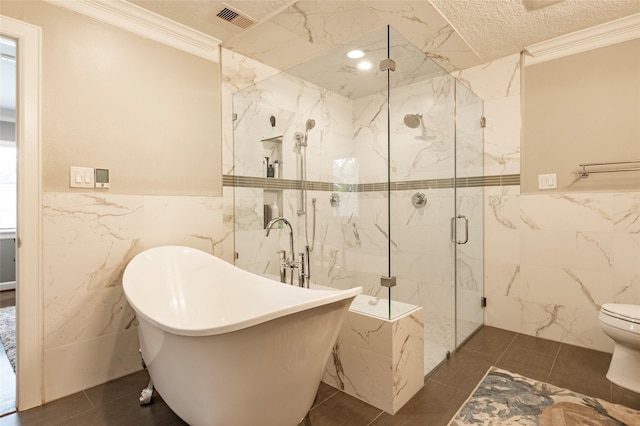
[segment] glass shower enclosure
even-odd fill
[[[484,323],[481,301],[483,294],[483,161],[482,100],[389,26],[385,27],[235,93],[232,104],[237,118],[234,124],[234,174],[231,178],[234,187],[236,266],[279,280],[281,254],[290,255],[289,228],[276,224],[267,238],[264,229],[269,219],[282,216],[293,226],[295,258],[308,255],[312,285],[336,288],[363,287],[365,296],[350,309],[389,319],[402,315],[417,305],[425,308],[425,375]]]

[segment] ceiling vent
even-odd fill
[[[223,8],[218,12],[216,16],[241,28],[245,29],[257,22],[257,21],[250,17],[232,9],[228,5],[223,5]]]

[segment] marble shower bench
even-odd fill
[[[390,414],[394,414],[424,386],[424,321],[423,308],[400,302],[391,301],[391,319],[384,319],[389,317],[388,300],[360,294],[353,302],[340,332],[325,370],[322,381]]]

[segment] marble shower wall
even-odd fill
[[[234,165],[224,167],[240,176],[262,176],[262,156],[279,150],[278,158],[282,160],[282,179],[295,179],[299,177],[294,133],[303,131],[306,118],[316,119],[316,127],[310,131],[307,152],[307,176],[309,180],[330,183],[356,184],[385,182],[387,178],[387,118],[379,112],[386,107],[386,94],[374,94],[353,101],[287,75],[281,74],[263,80],[233,96],[233,108],[238,117],[234,124],[235,138]],[[341,199],[339,207],[332,207],[329,202],[330,191],[309,191],[308,202],[317,198],[316,241],[312,255],[312,275],[318,284],[340,288],[362,285],[366,294],[386,297],[386,289],[379,286],[379,276],[388,274],[388,203],[386,191],[344,192],[337,190]],[[437,242],[449,242],[449,222],[454,206],[452,189],[427,189],[429,202],[425,209],[416,210],[410,203],[414,191],[392,191],[392,269],[400,281],[394,291],[394,299],[425,306],[452,315],[453,275],[453,246]],[[393,138],[392,147],[392,181],[451,178],[454,166],[452,145],[454,138],[453,107],[454,81],[451,77],[439,76],[393,90],[391,117]],[[288,249],[288,232],[275,230],[268,239],[264,237],[262,217],[264,199],[274,196],[271,190],[236,187],[236,250],[239,254],[236,264],[254,272],[276,276],[278,271],[277,250]],[[304,247],[304,221],[298,215],[299,190],[281,190],[280,214],[294,223],[297,253]],[[423,125],[415,129],[404,126],[403,117],[410,113],[422,113]],[[261,139],[282,135],[282,143],[260,143]],[[312,239],[312,217],[309,213],[308,228],[310,243]],[[270,128],[269,115],[276,116],[276,128]],[[425,232],[422,238],[415,238],[417,229]]]
[[[229,221],[222,204],[231,202],[232,188],[225,188],[223,197],[155,196],[118,195],[106,193],[43,193],[43,200],[44,330],[45,400],[49,401],[96,385],[140,369],[139,346],[134,312],[127,303],[122,290],[122,276],[125,266],[132,257],[145,249],[161,245],[180,244],[200,249],[232,262],[233,244],[233,225]]]
[[[352,133],[351,104],[348,99],[302,81],[286,74],[278,74],[252,85],[233,97],[233,111],[238,116],[231,131],[234,135],[235,143],[233,147],[233,173],[237,176],[263,177],[263,161],[265,156],[269,156],[271,161],[278,159],[280,163],[280,178],[290,180],[300,180],[299,148],[295,146],[297,133],[304,134],[307,119],[315,119],[316,125],[308,134],[307,159],[307,180],[332,182],[335,171],[334,159],[349,158],[350,138]],[[279,207],[279,215],[288,219],[294,228],[296,253],[303,250],[304,221],[296,212],[301,208],[299,190],[275,190],[256,188],[236,187],[235,211],[236,221],[236,250],[239,256],[235,264],[256,273],[278,276],[278,249],[289,250],[287,229],[274,229],[268,238],[264,236],[263,204],[269,204],[276,200]],[[312,196],[310,191],[307,199],[310,207],[312,198],[317,198],[319,211],[328,205],[327,192]],[[275,136],[282,136],[278,142],[260,142]],[[275,116],[277,126],[271,127],[270,116]],[[229,57],[230,69],[236,68],[232,65],[234,57]],[[322,219],[319,212],[316,222],[321,223]],[[312,233],[310,229],[309,237],[311,243]],[[310,228],[312,217],[308,219]]]
[[[607,192],[553,195],[522,195],[518,185],[483,187],[484,197],[484,291],[489,300],[485,315],[485,324],[527,334],[610,352],[613,344],[601,331],[597,321],[598,306],[608,302],[640,303],[640,272],[637,266],[640,255],[640,231],[637,227],[640,215],[640,195],[636,192]],[[520,129],[521,125],[520,96],[520,55],[513,55],[496,61],[455,73],[455,77],[469,87],[483,99],[487,125],[484,131],[484,148],[482,153],[485,176],[520,174]],[[355,261],[371,266],[376,261],[362,253],[345,251],[340,240],[356,248],[363,239],[368,247],[379,247],[375,215],[380,213],[385,203],[384,196],[380,195],[377,209],[370,209],[371,203],[362,204],[358,195],[342,192],[342,206],[334,209],[327,204],[327,192],[309,192],[309,198],[318,198],[318,223],[316,243],[322,252],[322,261],[314,263],[315,271],[327,286],[347,286],[354,280],[374,280],[365,272],[350,271],[345,265]],[[394,230],[394,220],[399,219],[399,227],[429,217],[427,210],[445,202],[446,197],[437,195],[438,189],[427,194],[434,204],[428,204],[423,212],[405,208],[392,218],[392,231],[400,242],[404,238],[401,230]],[[453,287],[438,286],[437,282],[424,284],[427,301],[424,309],[448,310],[445,300],[453,301]],[[372,218],[373,234],[365,233],[346,213],[365,209]],[[426,224],[426,234],[438,232],[438,225]],[[410,284],[399,288],[397,293],[401,298],[405,289],[410,292]],[[251,64],[248,69],[261,69],[259,64]],[[410,131],[397,123],[398,130]],[[236,71],[235,76],[246,75]]]
[[[520,186],[485,187],[485,291],[488,301],[485,317],[485,324],[553,340],[609,352],[613,349],[612,341],[601,331],[597,317],[601,304],[613,302],[640,304],[640,193],[615,191],[591,193],[520,194]],[[520,173],[520,71],[519,56],[515,55],[482,66],[462,71],[458,76],[484,99],[487,124],[485,131],[485,171],[486,175]]]

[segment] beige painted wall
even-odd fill
[[[110,168],[111,194],[198,195],[218,196],[222,193],[221,176],[220,65],[204,59],[138,36],[68,10],[40,1],[3,1],[1,14],[42,27],[43,33],[42,159],[44,192],[87,191],[69,188],[69,166]]]
[[[579,179],[576,173],[581,163],[640,160],[640,39],[626,42],[526,67],[524,71],[523,100],[522,193],[554,192],[640,190],[640,171],[612,173],[592,174],[586,179]],[[538,174],[557,173],[558,190],[538,191]]]

